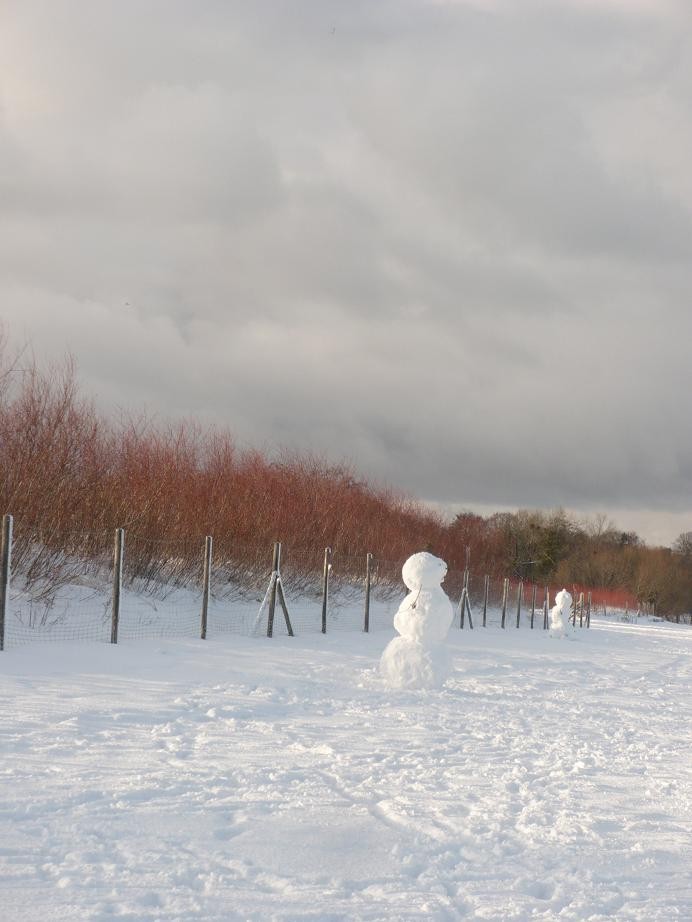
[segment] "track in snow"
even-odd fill
[[[457,672],[441,692],[392,693],[383,689],[374,667],[391,634],[314,636],[272,641],[233,637],[212,641],[170,641],[128,646],[26,647],[1,655],[0,674],[4,707],[0,793],[0,898],[7,920],[32,920],[303,920],[390,919],[579,920],[619,919],[646,922],[692,919],[692,810],[691,677],[692,630],[669,625],[627,626],[598,623],[562,642],[541,631],[482,629],[449,634]]]

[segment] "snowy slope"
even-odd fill
[[[384,689],[375,668],[392,631],[260,639],[229,635],[205,641],[183,639],[106,645],[28,645],[1,654],[0,919],[21,922],[60,920],[414,920],[692,920],[692,696],[690,692],[692,629],[663,624],[633,625],[597,623],[562,642],[542,631],[490,629],[449,633],[456,673],[441,692],[394,692]]]

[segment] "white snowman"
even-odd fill
[[[391,688],[425,688],[441,686],[451,671],[451,661],[444,642],[454,617],[453,606],[440,585],[448,572],[446,562],[426,552],[419,552],[410,557],[402,567],[402,578],[410,592],[400,605],[393,622],[395,628],[401,636],[395,638],[387,646],[380,660],[380,673]]]
[[[558,637],[563,637],[565,636],[571,613],[572,595],[564,588],[555,595],[555,603],[551,610],[550,614],[551,618],[550,629],[551,636]]]

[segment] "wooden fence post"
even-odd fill
[[[279,571],[276,581],[276,586],[278,595],[278,599],[283,611],[284,615],[287,632],[289,636],[293,637],[294,635],[284,592],[281,577]]]
[[[278,576],[280,568],[281,549],[281,545],[278,541],[274,543],[270,594],[267,630],[267,637],[271,638],[273,634],[274,619],[276,606]]]
[[[532,592],[531,614],[530,623],[530,627],[533,631],[534,627],[535,612],[537,593],[537,586],[535,582],[533,583]]]
[[[125,534],[124,529],[119,528],[115,530],[114,549],[114,563],[112,599],[111,644],[117,644],[118,637],[122,584],[122,579],[124,552],[124,538]]]
[[[469,629],[473,629],[473,623],[469,597],[469,593],[468,586],[470,573],[468,569],[464,571],[464,582],[460,602],[460,629],[463,629],[465,625],[465,618],[468,614]]]
[[[504,577],[503,586],[502,606],[501,619],[501,628],[504,629],[505,627],[506,613],[509,589],[509,579]]]
[[[487,625],[487,612],[489,596],[489,587],[490,579],[489,575],[485,575],[484,580],[484,590],[483,613],[483,627],[485,628]]]
[[[11,569],[11,558],[13,523],[13,516],[5,513],[2,523],[2,535],[0,549],[0,652],[5,649],[5,633],[9,600],[9,592]]]
[[[580,628],[583,628],[584,616],[584,611],[585,601],[584,592],[581,592],[579,599],[579,612]]]
[[[203,578],[203,591],[202,606],[201,629],[201,639],[206,639],[207,634],[208,611],[210,591],[211,574],[213,543],[212,536],[206,536],[205,543]]]
[[[545,586],[544,594],[543,613],[543,629],[546,630],[548,629],[548,619],[550,603],[549,602],[549,587]]]
[[[370,606],[371,584],[371,575],[373,555],[369,551],[366,555],[366,571],[365,594],[364,626],[363,628],[364,632],[369,632],[370,618]]]
[[[587,599],[586,628],[590,628],[591,609],[592,601],[592,594],[590,590],[588,593]]]
[[[516,622],[516,628],[518,629],[520,626],[520,622],[521,610],[523,595],[523,582],[520,581],[518,585],[517,594]]]
[[[330,547],[326,547],[324,553],[322,604],[322,620],[321,631],[326,635],[329,586],[331,566],[331,556],[332,552]]]

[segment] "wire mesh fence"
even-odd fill
[[[127,532],[122,558],[122,584],[118,617],[118,639],[125,640],[170,637],[198,637],[200,632],[202,552],[199,540],[161,540],[140,536]]]
[[[367,558],[329,553],[327,560],[324,551],[316,552],[282,548],[280,575],[288,617],[288,622],[278,602],[272,634],[287,634],[289,623],[294,633],[310,633],[361,630],[365,629],[366,597],[369,601],[368,630],[376,630],[391,627],[393,615],[406,590],[401,582],[400,567],[388,562],[372,561],[369,594],[367,590]],[[255,564],[252,568],[245,566],[241,574],[233,561],[215,560],[212,569],[209,609],[209,632],[266,635],[269,629],[269,606],[272,575],[272,562],[264,546],[262,555],[251,555]]]
[[[74,532],[58,536],[20,523],[13,535],[11,550],[12,572],[4,620],[5,647],[46,640],[64,642],[88,640],[106,642],[110,637],[110,621],[112,570],[112,534]]]
[[[229,534],[212,538],[160,539],[123,530],[51,534],[21,522],[13,533],[11,517],[5,515],[3,537],[4,584],[0,579],[0,649],[38,641],[66,642],[81,641],[110,642],[169,637],[211,637],[224,634],[253,636],[390,629],[395,612],[407,591],[401,579],[401,561],[391,561],[371,555],[352,556],[327,549],[237,544]],[[454,625],[465,630],[491,627],[547,629],[554,588],[466,571],[450,570],[442,586],[455,607]],[[590,593],[575,586],[571,623],[586,628],[598,605]],[[120,558],[117,552],[118,539],[122,542]]]
[[[20,524],[12,537],[12,575],[4,618],[3,647],[8,648],[32,642],[129,641],[148,638],[213,636],[230,633],[261,636],[268,634],[268,593],[273,573],[272,549],[264,545],[236,545],[226,536],[217,541],[209,565],[207,597],[205,601],[205,539],[155,539],[130,532],[124,534],[120,570],[117,566],[113,532],[76,533],[53,543],[41,530]],[[384,629],[391,626],[394,612],[405,592],[398,564],[345,555],[330,555],[326,597],[322,549],[284,549],[280,573],[288,620],[279,609],[274,619],[273,634],[301,633]]]

